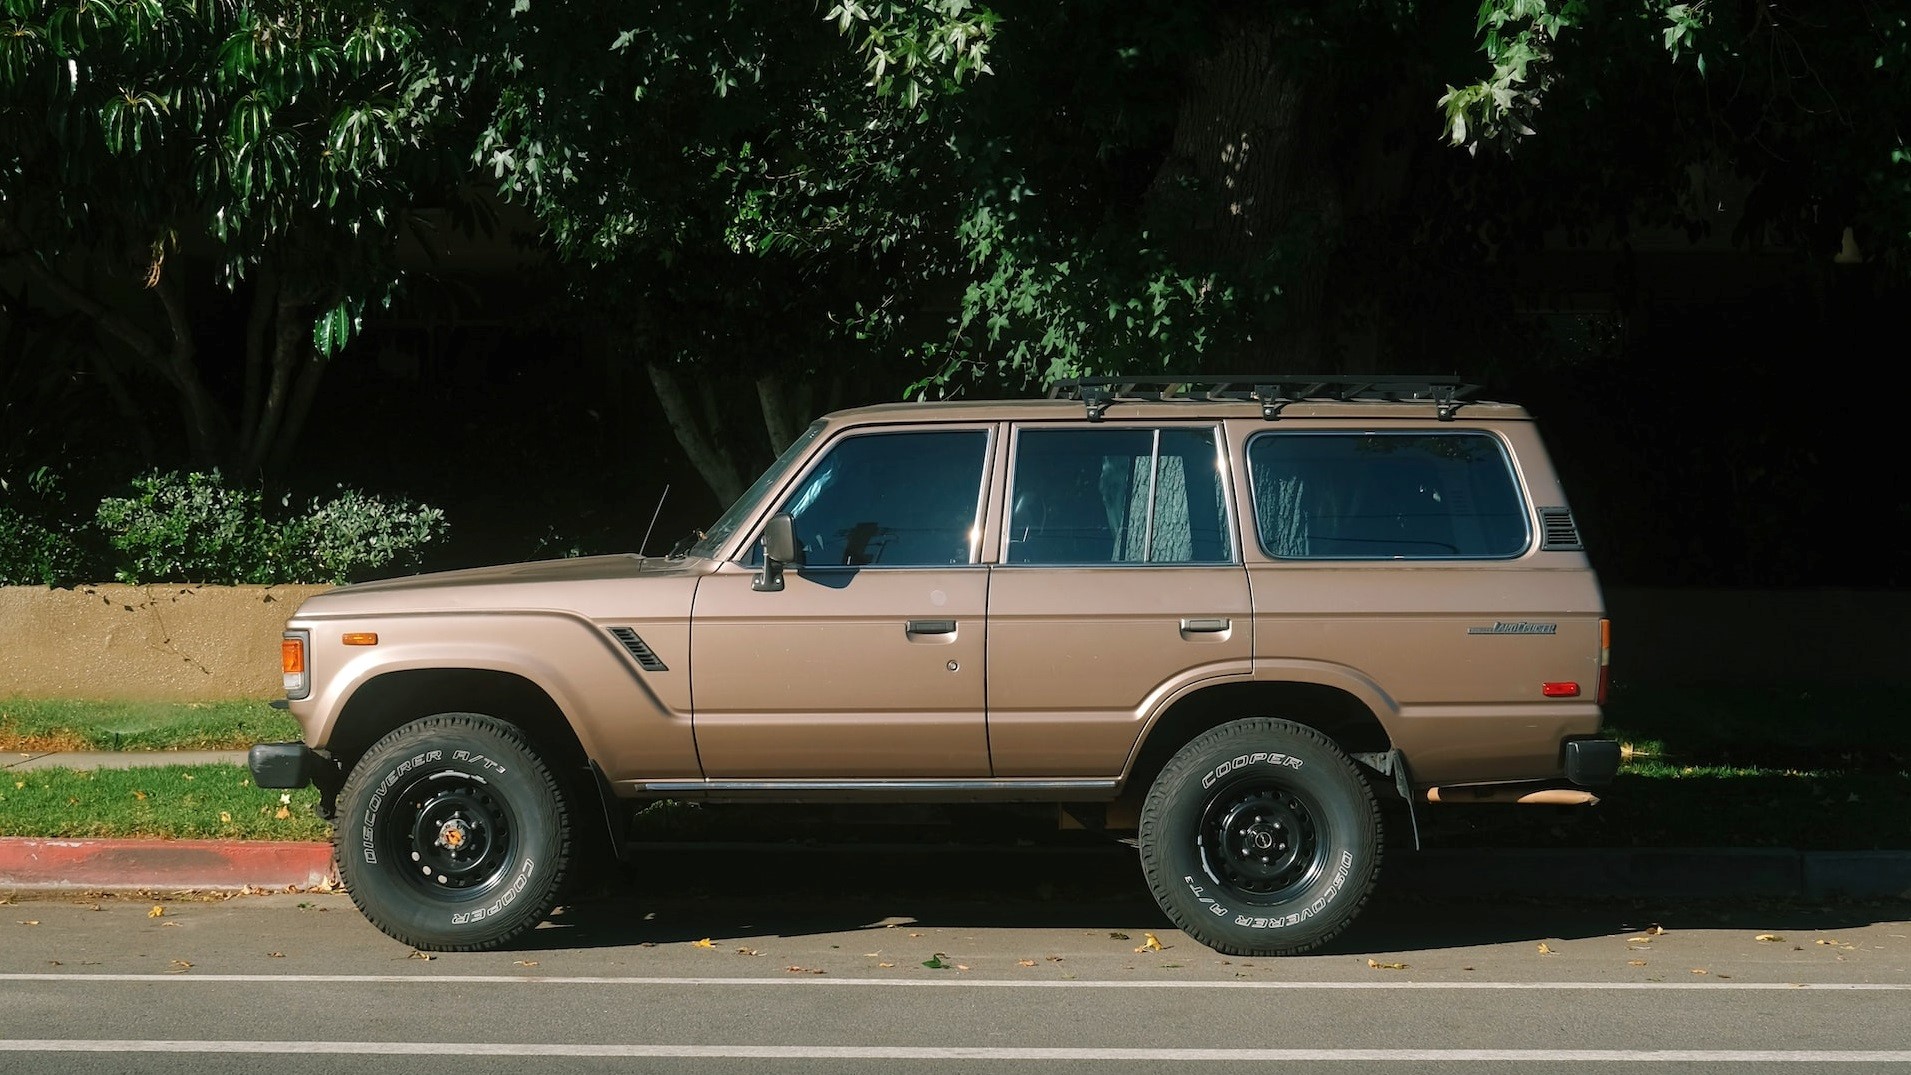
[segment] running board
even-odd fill
[[[1480,785],[1479,786],[1429,787],[1426,794],[1428,803],[1509,803],[1535,805],[1575,806],[1596,805],[1600,800],[1591,792],[1579,789]]]

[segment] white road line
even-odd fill
[[[415,1056],[810,1059],[848,1059],[1032,1061],[1074,1060],[1172,1062],[1211,1061],[1297,1062],[1314,1061],[1573,1063],[1577,1062],[1872,1063],[1911,1063],[1911,1051],[1448,1049],[1021,1048],[993,1047],[658,1045],[432,1042],[118,1040],[39,1039],[0,1041],[0,1052],[97,1053],[202,1053]]]
[[[399,984],[556,985],[774,987],[1096,989],[1328,990],[1455,990],[1650,991],[1674,990],[1832,992],[1908,992],[1911,983],[1836,983],[1708,981],[1635,982],[1507,981],[1427,981],[1399,980],[1310,982],[1235,980],[1206,982],[1185,980],[1024,980],[963,977],[873,979],[808,975],[784,978],[728,977],[489,975],[436,974],[330,975],[171,973],[0,973],[0,982],[83,983]]]

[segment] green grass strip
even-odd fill
[[[212,764],[90,770],[56,768],[0,772],[0,836],[50,838],[140,838],[282,840],[301,841],[330,839],[330,826],[311,811],[319,796],[313,788],[284,791],[256,787],[243,766]]]
[[[64,751],[136,751],[178,749],[242,749],[257,743],[299,739],[297,720],[259,700],[182,703],[163,703],[26,699],[0,700],[0,751],[25,752]]]

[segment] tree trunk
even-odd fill
[[[329,364],[328,357],[318,352],[308,335],[301,334],[298,345],[301,356],[297,363],[299,372],[287,410],[274,443],[262,446],[266,463],[266,473],[282,474],[290,464],[291,454],[302,434],[321,380]]]
[[[152,286],[164,308],[172,340],[167,352],[167,374],[181,398],[190,450],[195,462],[202,466],[215,466],[220,462],[227,438],[227,427],[215,401],[206,387],[198,369],[196,342],[187,309],[184,289],[175,272],[167,272],[163,266],[156,266]]]
[[[646,362],[645,367],[667,420],[688,458],[722,505],[727,506],[741,496],[751,477],[743,475],[723,435],[724,431],[706,397],[702,414],[685,392],[682,383],[670,369],[655,362]]]
[[[1341,205],[1328,138],[1331,73],[1284,52],[1276,32],[1258,22],[1242,21],[1226,37],[1219,50],[1193,63],[1181,100],[1170,154],[1149,192],[1156,210],[1176,221],[1183,245],[1175,252],[1188,264],[1213,264],[1232,273],[1271,270],[1282,290],[1281,309],[1273,312],[1279,329],[1280,366],[1313,368],[1323,356],[1322,328],[1326,293],[1321,273],[1341,224]],[[1262,360],[1269,348],[1258,340],[1241,350]]]
[[[813,391],[809,382],[791,383],[780,374],[772,372],[760,375],[755,380],[756,390],[773,454],[778,454],[795,441],[813,417],[811,413]]]
[[[281,280],[275,297],[269,357],[269,378],[259,410],[253,437],[241,449],[239,454],[247,475],[262,475],[278,439],[288,406],[301,379],[302,367],[310,347],[310,319],[304,316],[310,306],[300,296],[287,293],[291,290]]]

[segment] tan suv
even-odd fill
[[[836,412],[815,422],[710,529],[667,557],[602,556],[444,573],[341,587],[309,599],[288,622],[284,686],[305,741],[254,747],[250,766],[261,787],[317,786],[335,826],[339,876],[366,917],[418,949],[477,950],[504,945],[545,918],[581,859],[622,853],[629,813],[650,802],[1042,802],[1134,841],[1146,881],[1166,914],[1192,937],[1224,954],[1273,955],[1310,951],[1342,931],[1369,897],[1381,865],[1383,801],[1405,801],[1404,815],[1450,801],[1589,802],[1618,769],[1618,744],[1600,735],[1609,635],[1600,588],[1532,417],[1516,404],[1473,401],[1474,386],[1428,378],[1267,377],[1091,379],[1059,383],[1046,399],[895,404]]]

